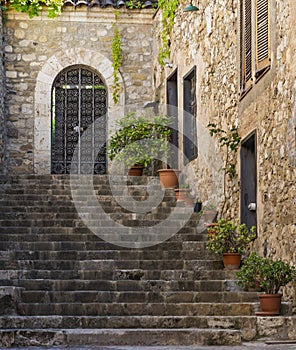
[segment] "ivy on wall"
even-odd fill
[[[227,199],[226,194],[226,185],[227,187],[226,175],[228,175],[232,181],[236,174],[236,158],[239,147],[241,142],[241,138],[239,135],[237,127],[231,127],[230,130],[224,130],[219,127],[214,123],[209,123],[207,126],[212,137],[216,137],[219,143],[220,147],[225,147],[226,155],[225,163],[223,168],[224,172],[224,199],[221,210],[221,214],[225,213],[224,212]]]
[[[159,0],[158,5],[162,13],[162,18],[161,22],[162,26],[160,34],[161,44],[159,55],[159,62],[163,66],[170,57],[170,38],[172,29],[174,24],[174,20],[176,11],[179,4],[179,0]]]
[[[42,10],[42,6],[46,5],[48,12],[48,17],[50,18],[54,18],[60,15],[61,13],[61,9],[63,5],[63,0],[10,0],[9,3],[16,11],[21,12],[28,13],[29,17],[32,18],[39,15],[40,11]]]
[[[120,35],[119,30],[116,24],[115,24],[114,34],[112,42],[112,56],[113,64],[112,62],[113,70],[113,83],[112,87],[113,89],[113,93],[112,97],[115,104],[119,103],[120,94],[119,96],[120,89],[119,78],[119,69],[121,65],[122,52],[121,45],[121,39]],[[117,24],[119,14],[116,10],[115,15],[116,22]]]

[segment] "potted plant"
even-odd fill
[[[156,116],[152,117],[138,116],[134,113],[128,113],[116,122],[118,128],[111,137],[107,149],[107,153],[110,160],[115,160],[125,165],[128,169],[132,169],[135,167],[143,168],[148,166],[152,161],[168,151],[168,145],[167,140],[170,133],[169,124],[170,118],[167,116]],[[132,175],[131,170],[128,174]]]
[[[162,168],[158,169],[157,171],[162,187],[167,188],[171,188],[176,189],[179,185],[179,177],[181,172],[180,170],[171,168],[168,164],[170,163],[170,158],[172,150],[170,147],[169,141],[171,134],[171,132],[167,137],[167,149],[165,153],[164,152],[164,157],[165,161],[162,161]]]
[[[191,194],[191,189],[190,189],[188,184],[183,184],[178,188],[177,188],[174,190],[176,194],[176,200],[179,201],[183,201],[186,205],[187,206],[192,206],[193,204],[193,198]]]
[[[239,219],[231,220],[226,220],[225,218],[221,218],[219,221],[212,226],[208,228],[208,239],[206,245],[206,249],[217,254],[223,254],[223,259],[224,267],[227,269],[236,269],[240,267],[241,261],[241,256],[245,251],[250,242],[256,238],[256,229],[254,225],[250,230],[244,223],[240,223]]]
[[[296,278],[296,267],[290,265],[279,259],[279,260],[274,261],[268,258],[263,258],[253,251],[243,262],[240,271],[236,272],[237,279],[237,284],[247,290],[248,289],[252,288],[264,293],[259,295],[259,299],[261,310],[257,315],[271,316],[280,314],[281,303],[282,295],[279,291],[281,287],[285,286]]]
[[[207,227],[209,222],[210,223],[211,223],[216,221],[217,219],[218,212],[215,205],[211,203],[206,203],[203,207],[202,212],[202,216],[204,221],[206,225]]]

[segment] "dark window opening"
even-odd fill
[[[186,164],[190,161],[197,157],[197,141],[196,118],[196,70],[194,67],[189,74],[184,77],[184,102],[183,133],[183,144],[184,160],[184,164]]]

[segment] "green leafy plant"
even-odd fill
[[[198,196],[196,196],[194,200],[194,203],[202,203],[202,202]]]
[[[204,205],[204,210],[217,210],[217,209],[216,205],[211,203],[208,203]]]
[[[163,66],[170,57],[170,38],[172,29],[174,24],[174,20],[176,11],[179,4],[179,0],[158,0],[158,6],[162,13],[162,17],[161,22],[162,26],[160,34],[161,46],[159,56],[159,62]]]
[[[221,147],[226,147],[226,155],[225,166],[223,169],[227,175],[228,173],[231,178],[235,175],[235,163],[231,161],[230,156],[231,152],[233,152],[233,155],[232,160],[235,159],[235,154],[237,153],[239,145],[240,145],[241,138],[238,133],[238,129],[236,127],[232,127],[229,131],[226,131],[218,127],[217,126],[217,125],[213,123],[209,123],[207,127],[209,128],[210,135],[213,136],[217,136],[218,138],[219,143]]]
[[[227,182],[226,178],[228,174],[231,179],[235,178],[236,170],[236,166],[235,164],[236,160],[236,156],[241,140],[241,138],[238,133],[238,129],[236,127],[232,127],[228,132],[220,128],[214,123],[209,123],[207,126],[209,130],[211,136],[216,136],[221,147],[226,147],[226,156],[224,166],[223,168],[224,172],[224,199],[221,210],[221,214],[223,215],[227,199],[226,194]]]
[[[43,6],[46,6],[48,11],[48,17],[50,18],[54,18],[60,15],[61,13],[61,9],[63,5],[63,0],[10,0],[9,2],[7,1],[15,10],[19,12],[28,13],[29,17],[32,18],[39,15],[40,11],[42,10]]]
[[[119,77],[119,71],[121,64],[122,54],[121,41],[121,37],[119,31],[119,30],[115,24],[114,33],[114,34],[112,42],[112,56],[113,64],[112,62],[113,70],[113,86],[112,84],[113,91],[113,95],[112,95],[114,103],[117,104],[119,103],[119,94],[120,90]],[[115,13],[116,24],[117,23],[119,14],[117,10]]]
[[[138,116],[134,113],[130,113],[119,119],[116,124],[119,128],[111,137],[107,149],[107,153],[110,160],[116,159],[118,161],[122,161],[129,167],[138,164],[146,166],[155,158],[159,158],[163,154],[167,154],[169,147],[169,142],[168,142],[171,132],[169,125],[172,119],[168,116],[155,116],[152,118],[142,116]]]
[[[243,254],[250,242],[256,238],[256,229],[254,225],[250,230],[244,223],[242,224],[239,223],[239,219],[231,220],[227,220],[222,218],[215,224],[208,229],[208,239],[206,245],[207,250],[211,251],[217,254],[230,253],[236,253]]]
[[[139,9],[143,8],[143,3],[142,5],[141,1],[131,0],[130,1],[126,1],[125,5],[126,5],[127,8],[131,10],[134,9]]]
[[[7,6],[3,5],[2,6],[2,2],[0,5],[0,10],[2,14],[2,22],[4,25],[7,21],[8,16],[7,16],[6,12],[7,10]]]
[[[182,189],[186,189],[190,190],[190,188],[189,184],[182,183],[184,184],[180,184],[179,188]]]
[[[296,279],[296,267],[288,264],[281,260],[274,261],[270,259],[261,257],[256,252],[252,252],[249,257],[244,260],[241,267],[240,271],[236,272],[237,279],[237,284],[245,289],[253,288],[258,289],[268,294],[278,294],[280,287],[287,285],[290,282]]]

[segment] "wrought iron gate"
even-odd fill
[[[53,85],[52,97],[51,144],[51,172],[54,174],[67,174],[71,172],[82,174],[105,174],[107,169],[106,149],[107,119],[106,115],[107,111],[107,89],[101,77],[95,72],[89,68],[84,66],[71,66],[62,71],[57,77]]]

